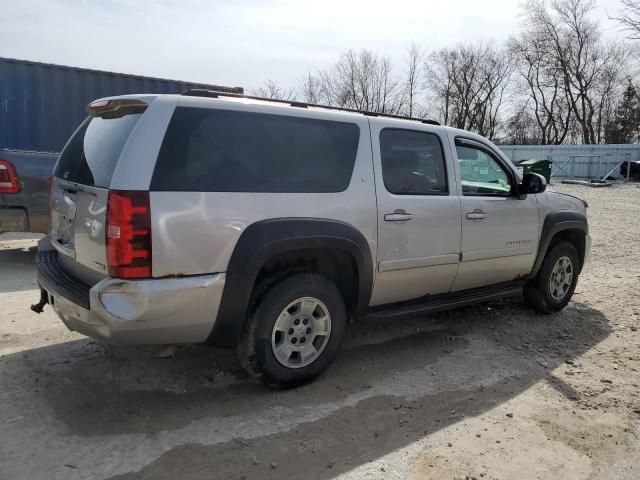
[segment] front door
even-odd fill
[[[416,123],[415,128],[390,128],[386,122],[371,118],[378,210],[378,261],[371,306],[414,299],[425,295],[448,292],[453,284],[458,268],[460,242],[460,201],[456,194],[455,176],[446,174],[453,171],[452,159],[447,138],[443,128]]]
[[[515,195],[517,178],[509,165],[489,146],[475,141],[455,138],[460,189],[462,236],[461,246],[462,258],[452,291],[457,291],[505,282],[525,277],[531,270],[537,250],[539,229],[538,206],[536,195],[528,195],[522,200]]]

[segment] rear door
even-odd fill
[[[427,125],[419,123],[391,122],[378,119],[370,119],[374,156],[374,163],[378,204],[378,263],[371,304],[376,305],[413,299],[426,295],[449,292],[457,272],[460,248],[460,205],[453,173],[451,153],[445,131],[442,127]]]
[[[492,147],[485,143],[456,136],[455,143],[460,190],[462,236],[461,247],[462,259],[452,291],[457,291],[511,281],[526,276],[531,269],[537,252],[539,224],[537,199],[535,195],[528,195],[523,200],[514,194],[518,180],[513,170]]]
[[[51,196],[51,218],[52,222],[51,239],[55,248],[64,255],[64,262],[75,274],[88,281],[94,281],[106,275],[107,268],[105,242],[106,209],[110,184],[123,148],[147,106],[141,102],[121,108],[104,108],[88,117],[75,132],[64,148],[55,167]]]

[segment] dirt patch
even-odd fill
[[[33,269],[35,237],[0,235],[0,466],[0,478],[33,479],[177,478],[283,478],[538,479],[636,479],[640,464],[640,402],[638,395],[640,356],[640,188],[634,185],[599,189],[561,184],[555,188],[588,200],[593,252],[580,280],[573,302],[561,313],[545,317],[528,310],[520,300],[501,301],[396,323],[358,323],[351,327],[344,350],[327,373],[310,385],[290,391],[273,391],[248,378],[238,366],[232,352],[200,346],[179,349],[172,359],[156,359],[157,348],[105,345],[67,331],[49,309],[37,316],[27,308],[38,300]]]

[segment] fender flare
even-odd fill
[[[531,272],[528,278],[532,279],[536,277],[541,267],[542,263],[554,236],[561,231],[578,229],[582,231],[585,235],[588,234],[588,223],[586,217],[581,213],[569,211],[550,212],[544,219],[537,255]]]
[[[364,312],[367,308],[370,300],[373,283],[373,262],[369,245],[362,233],[350,224],[334,220],[315,218],[275,218],[252,223],[241,235],[234,249],[227,268],[225,285],[214,326],[206,342],[221,347],[234,347],[239,339],[245,324],[254,285],[260,270],[265,263],[275,255],[289,251],[319,248],[339,249],[347,252],[355,261],[358,272],[358,282],[356,312]]]

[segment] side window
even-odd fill
[[[495,160],[492,156],[480,149],[469,146],[464,146],[456,145],[463,195],[470,195],[509,196],[511,192],[511,188],[510,177],[499,162]]]
[[[380,144],[383,180],[386,188],[390,193],[402,195],[435,195],[448,193],[442,144],[437,135],[431,133],[398,129],[383,129],[380,135]]]
[[[184,107],[177,107],[174,113],[161,147],[151,182],[151,190],[160,191],[231,192],[305,193],[322,193],[341,192],[348,188],[356,160],[360,131],[356,124],[333,121],[250,112]]]

